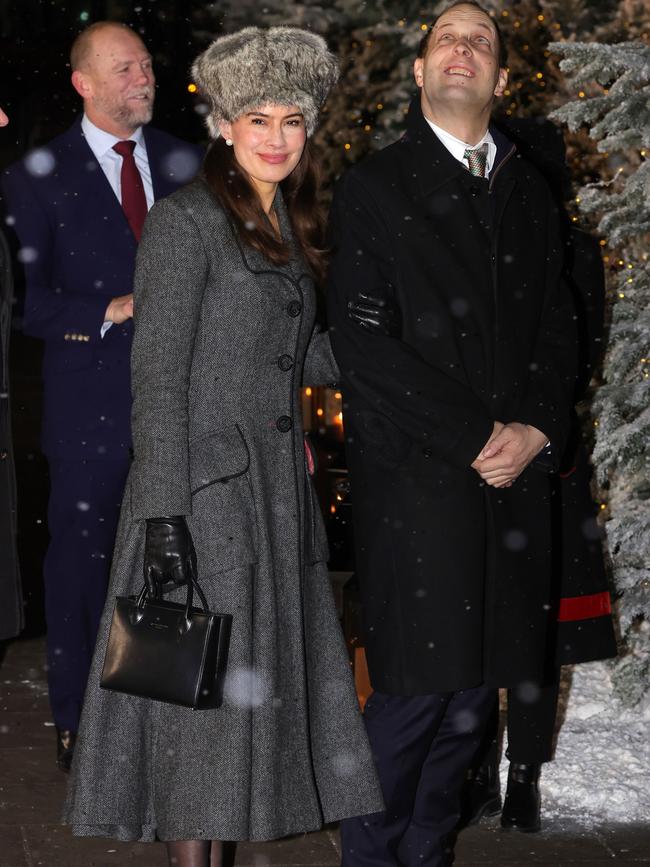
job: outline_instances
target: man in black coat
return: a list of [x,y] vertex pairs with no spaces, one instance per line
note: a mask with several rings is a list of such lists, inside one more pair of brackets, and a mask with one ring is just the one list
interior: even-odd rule
[[[502,828],[536,833],[541,827],[541,797],[538,785],[542,764],[552,760],[561,665],[609,658],[616,655],[616,642],[596,504],[590,493],[591,469],[577,414],[574,410],[569,437],[557,472],[552,477],[553,501],[554,561],[551,602],[555,622],[549,648],[546,680],[539,684],[527,683],[520,689],[507,690],[507,716],[509,769],[505,800],[501,808],[499,772],[499,711],[496,706],[475,759],[465,794],[461,824],[470,824],[501,812]],[[601,248],[597,239],[573,225],[563,207],[572,194],[563,131],[545,118],[519,118],[508,121],[503,130],[515,141],[520,152],[538,168],[549,185],[562,216],[565,250],[563,275],[574,301],[578,341],[578,372],[574,396],[575,404],[583,400],[602,355],[606,288]]]
[[[539,680],[544,664],[549,618],[551,535],[548,467],[563,453],[575,376],[575,341],[570,300],[560,281],[562,252],[556,211],[548,188],[534,168],[518,156],[515,146],[489,124],[492,104],[507,86],[505,49],[495,23],[481,7],[464,1],[443,11],[424,39],[413,69],[420,94],[411,105],[403,139],[351,169],[338,188],[333,207],[334,256],[328,300],[332,340],[344,383],[346,444],[353,488],[357,564],[365,620],[364,637],[373,692],[364,713],[384,792],[386,812],[342,824],[344,865],[451,864],[451,835],[458,816],[459,790],[494,700],[489,688]],[[347,315],[359,293],[395,310],[402,322],[391,336],[365,329]]]

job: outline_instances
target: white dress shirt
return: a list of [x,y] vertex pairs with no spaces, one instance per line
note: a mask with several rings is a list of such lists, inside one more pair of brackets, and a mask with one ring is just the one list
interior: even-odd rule
[[[88,144],[99,163],[114,193],[121,205],[121,179],[122,157],[113,150],[113,145],[122,140],[99,128],[90,121],[84,113],[81,124],[83,134]],[[154,204],[154,195],[150,169],[142,127],[139,127],[133,134],[129,136],[129,140],[135,141],[134,158],[138,169],[142,178],[148,209]]]
[[[123,158],[113,149],[113,145],[123,140],[95,126],[84,113],[81,123],[82,131],[89,146],[100,165],[121,206],[121,171]],[[129,138],[137,143],[133,153],[135,161],[143,182],[148,211],[153,204],[154,196],[151,174],[142,127],[139,127]],[[114,323],[106,321],[101,325],[100,334],[102,339]]]
[[488,148],[486,170],[486,177],[489,177],[496,158],[497,148],[489,129],[486,132],[479,142],[472,144],[467,143],[457,138],[450,133],[435,124],[427,118],[425,119],[435,134],[451,155],[469,169],[469,165],[468,161],[464,156],[465,149],[475,149],[487,142]]

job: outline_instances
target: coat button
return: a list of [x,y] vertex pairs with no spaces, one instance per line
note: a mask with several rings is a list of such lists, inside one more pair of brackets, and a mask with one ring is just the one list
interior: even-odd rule
[[477,185],[472,185],[470,188],[470,192],[473,197],[476,197],[480,195],[481,190],[479,186]]
[[427,447],[422,449],[422,453],[425,458],[431,458],[433,455],[433,450]]
[[287,312],[289,316],[294,318],[301,314],[302,306],[300,302],[293,300],[288,304],[287,308]]
[[288,432],[292,427],[292,421],[291,417],[287,416],[282,416],[277,419],[276,424],[277,429],[281,432]]
[[293,366],[293,360],[291,356],[287,354],[282,354],[278,359],[277,363],[280,370],[285,371],[289,371]]

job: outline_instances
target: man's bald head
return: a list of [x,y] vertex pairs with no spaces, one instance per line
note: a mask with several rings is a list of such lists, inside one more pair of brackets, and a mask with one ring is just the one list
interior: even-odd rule
[[99,21],[90,25],[78,34],[72,45],[70,52],[70,65],[72,71],[87,69],[92,60],[93,50],[93,38],[100,33],[112,30],[116,30],[120,33],[126,31],[136,39],[141,41],[139,36],[127,25],[121,22],[103,21]]

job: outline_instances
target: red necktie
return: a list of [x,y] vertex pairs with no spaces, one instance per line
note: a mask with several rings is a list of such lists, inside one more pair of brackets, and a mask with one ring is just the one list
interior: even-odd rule
[[141,176],[136,164],[133,153],[137,143],[129,139],[114,144],[113,149],[122,157],[121,178],[121,201],[123,210],[137,241],[140,241],[143,225],[148,211],[146,197]]

